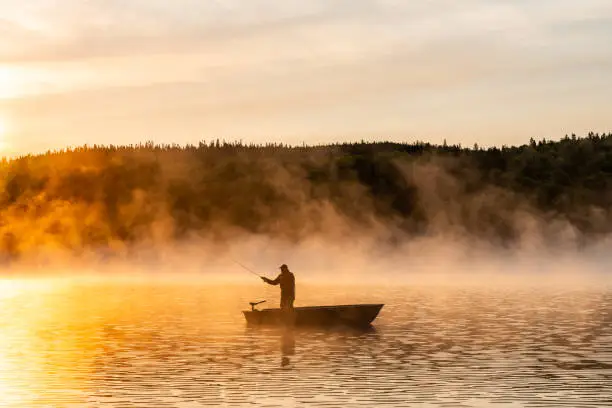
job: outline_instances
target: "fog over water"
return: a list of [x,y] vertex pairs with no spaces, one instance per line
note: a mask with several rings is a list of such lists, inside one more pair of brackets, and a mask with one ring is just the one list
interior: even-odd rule
[[0,167],[0,257],[11,267],[107,265],[110,261],[143,262],[164,269],[164,259],[202,266],[216,264],[231,256],[265,267],[283,261],[307,265],[336,258],[352,269],[380,265],[389,269],[420,264],[466,263],[465,269],[491,269],[490,264],[504,259],[540,262],[577,259],[588,262],[608,252],[612,223],[608,193],[608,156],[612,161],[612,135],[591,135],[585,139],[572,139],[500,149],[464,149],[458,146],[383,144],[357,144],[295,148],[271,146],[222,145],[215,143],[184,147],[146,145],[80,148],[5,161]]

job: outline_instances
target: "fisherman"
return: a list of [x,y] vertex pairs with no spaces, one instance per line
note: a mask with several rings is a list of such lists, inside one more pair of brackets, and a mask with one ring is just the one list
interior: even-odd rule
[[280,266],[281,272],[276,279],[272,280],[265,277],[261,277],[263,281],[271,285],[276,285],[280,284],[281,293],[280,308],[283,309],[293,309],[293,305],[295,298],[295,278],[293,273],[291,272],[286,264]]

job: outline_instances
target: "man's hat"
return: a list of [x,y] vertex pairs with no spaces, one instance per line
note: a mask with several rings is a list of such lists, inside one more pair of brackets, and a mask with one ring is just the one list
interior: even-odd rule
[[286,264],[282,264],[280,267],[281,270],[286,269],[288,269],[288,266]]

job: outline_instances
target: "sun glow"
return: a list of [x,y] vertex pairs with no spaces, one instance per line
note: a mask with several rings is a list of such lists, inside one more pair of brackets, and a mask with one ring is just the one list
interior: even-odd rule
[[7,123],[1,116],[0,119],[0,149],[2,149],[6,147],[6,140],[8,132],[8,128]]
[[0,282],[0,300],[5,300],[3,299],[14,297],[20,294],[23,290],[24,286],[21,282],[13,280],[7,279],[6,280],[2,279]]

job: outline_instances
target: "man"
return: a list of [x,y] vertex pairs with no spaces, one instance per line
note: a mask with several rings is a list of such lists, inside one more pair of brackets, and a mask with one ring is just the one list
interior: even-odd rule
[[293,273],[289,271],[288,265],[284,264],[280,268],[281,272],[276,279],[272,280],[262,277],[263,281],[271,285],[276,285],[280,284],[281,294],[281,298],[280,305],[281,309],[293,309],[293,305],[295,298],[295,279]]

